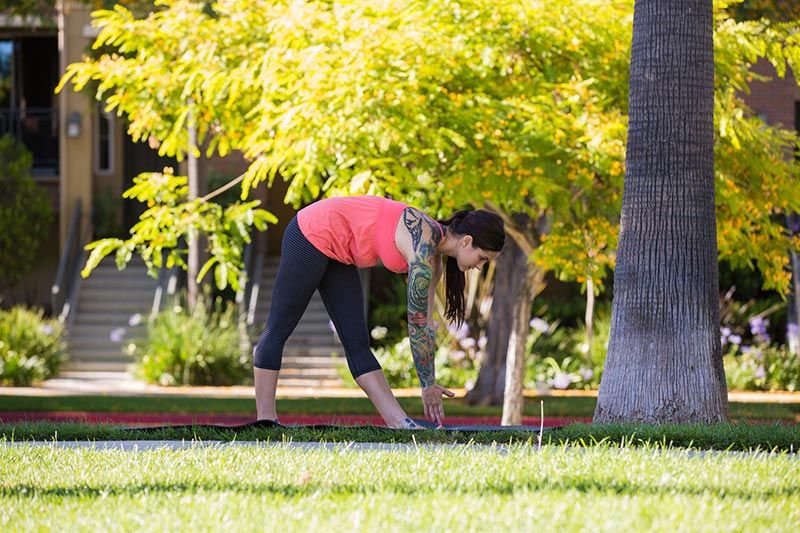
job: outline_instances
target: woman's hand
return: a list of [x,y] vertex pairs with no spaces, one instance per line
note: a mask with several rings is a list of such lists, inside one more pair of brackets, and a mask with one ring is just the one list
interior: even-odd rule
[[444,414],[442,402],[442,394],[446,395],[449,397],[454,397],[455,393],[435,383],[422,389],[421,395],[424,409],[424,415],[433,421],[439,426],[443,426]]

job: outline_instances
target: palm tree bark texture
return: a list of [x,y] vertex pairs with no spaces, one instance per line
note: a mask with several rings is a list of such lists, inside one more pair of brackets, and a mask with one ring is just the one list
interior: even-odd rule
[[714,190],[714,69],[712,0],[637,0],[635,4],[629,92],[629,126],[619,244],[615,273],[611,336],[594,419],[598,423],[637,421],[651,423],[714,422],[728,419],[727,389],[722,361],[719,331],[718,274]]

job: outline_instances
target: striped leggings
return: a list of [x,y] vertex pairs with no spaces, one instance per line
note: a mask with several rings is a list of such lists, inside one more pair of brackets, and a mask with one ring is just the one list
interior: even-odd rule
[[382,368],[369,347],[370,340],[364,314],[362,286],[357,268],[353,265],[347,265],[327,257],[310,243],[302,233],[295,216],[290,222],[283,236],[281,257],[274,285],[269,315],[266,326],[254,350],[254,366],[261,369],[280,370],[283,350],[286,341],[299,322],[315,290],[319,290],[320,295],[344,348],[350,373],[355,377]]

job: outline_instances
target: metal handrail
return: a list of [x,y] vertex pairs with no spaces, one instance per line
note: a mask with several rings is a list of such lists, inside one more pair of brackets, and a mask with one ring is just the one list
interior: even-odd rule
[[180,269],[177,265],[170,268],[164,266],[159,271],[158,282],[154,294],[149,320],[153,320],[163,307],[166,300],[165,295],[173,296],[178,291],[178,278]]
[[266,252],[266,232],[261,232],[253,228],[250,242],[244,249],[244,267],[240,279],[240,287],[236,295],[236,301],[247,326],[252,326],[254,323],[263,266],[264,256]]
[[78,198],[72,215],[66,244],[60,259],[56,276],[51,289],[51,299],[52,313],[57,316],[60,322],[64,323],[69,315],[71,307],[71,302],[74,290],[76,273],[81,256],[81,246],[80,237],[81,233],[82,203],[80,198]]

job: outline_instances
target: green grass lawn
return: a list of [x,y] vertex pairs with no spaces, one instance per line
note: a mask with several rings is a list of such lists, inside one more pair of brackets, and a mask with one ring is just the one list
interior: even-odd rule
[[[119,426],[103,424],[56,423],[44,422],[0,423],[0,440],[18,441],[33,440],[43,441],[58,440],[207,440],[341,442],[451,443],[525,443],[532,445],[537,443],[537,434],[518,431],[466,432],[427,430],[422,431],[394,430],[369,426],[316,429],[300,427],[254,428],[235,430],[199,427],[135,430],[127,430]],[[800,448],[800,426],[781,424],[672,425],[614,424],[607,425],[573,424],[544,432],[542,442],[546,444],[579,446],[613,445],[619,447],[646,447],[655,445],[706,450],[759,450],[797,452]]]
[[[79,411],[112,412],[187,413],[216,413],[255,414],[255,400],[248,398],[174,397],[133,396],[129,397],[111,396],[66,396],[50,397],[0,396],[0,411]],[[279,414],[377,414],[368,398],[308,398],[304,399],[279,399],[277,403]],[[592,417],[597,399],[589,397],[545,397],[525,398],[525,416],[539,416],[540,400],[544,401],[545,417]],[[755,403],[731,402],[731,414],[734,419],[800,420],[800,403]],[[445,414],[451,416],[501,416],[501,407],[481,407],[468,405],[461,399],[445,399]],[[405,397],[397,399],[409,414],[419,417],[423,413],[420,399],[416,397]]]
[[0,527],[7,532],[78,530],[87,531],[217,530],[238,531],[583,531],[797,531],[800,526],[800,482],[795,455],[733,454],[692,455],[675,449],[595,447],[585,448],[544,447],[539,453],[526,446],[512,446],[508,453],[468,446],[456,448],[411,448],[407,451],[304,450],[285,447],[220,447],[141,451],[68,449],[0,446]]

